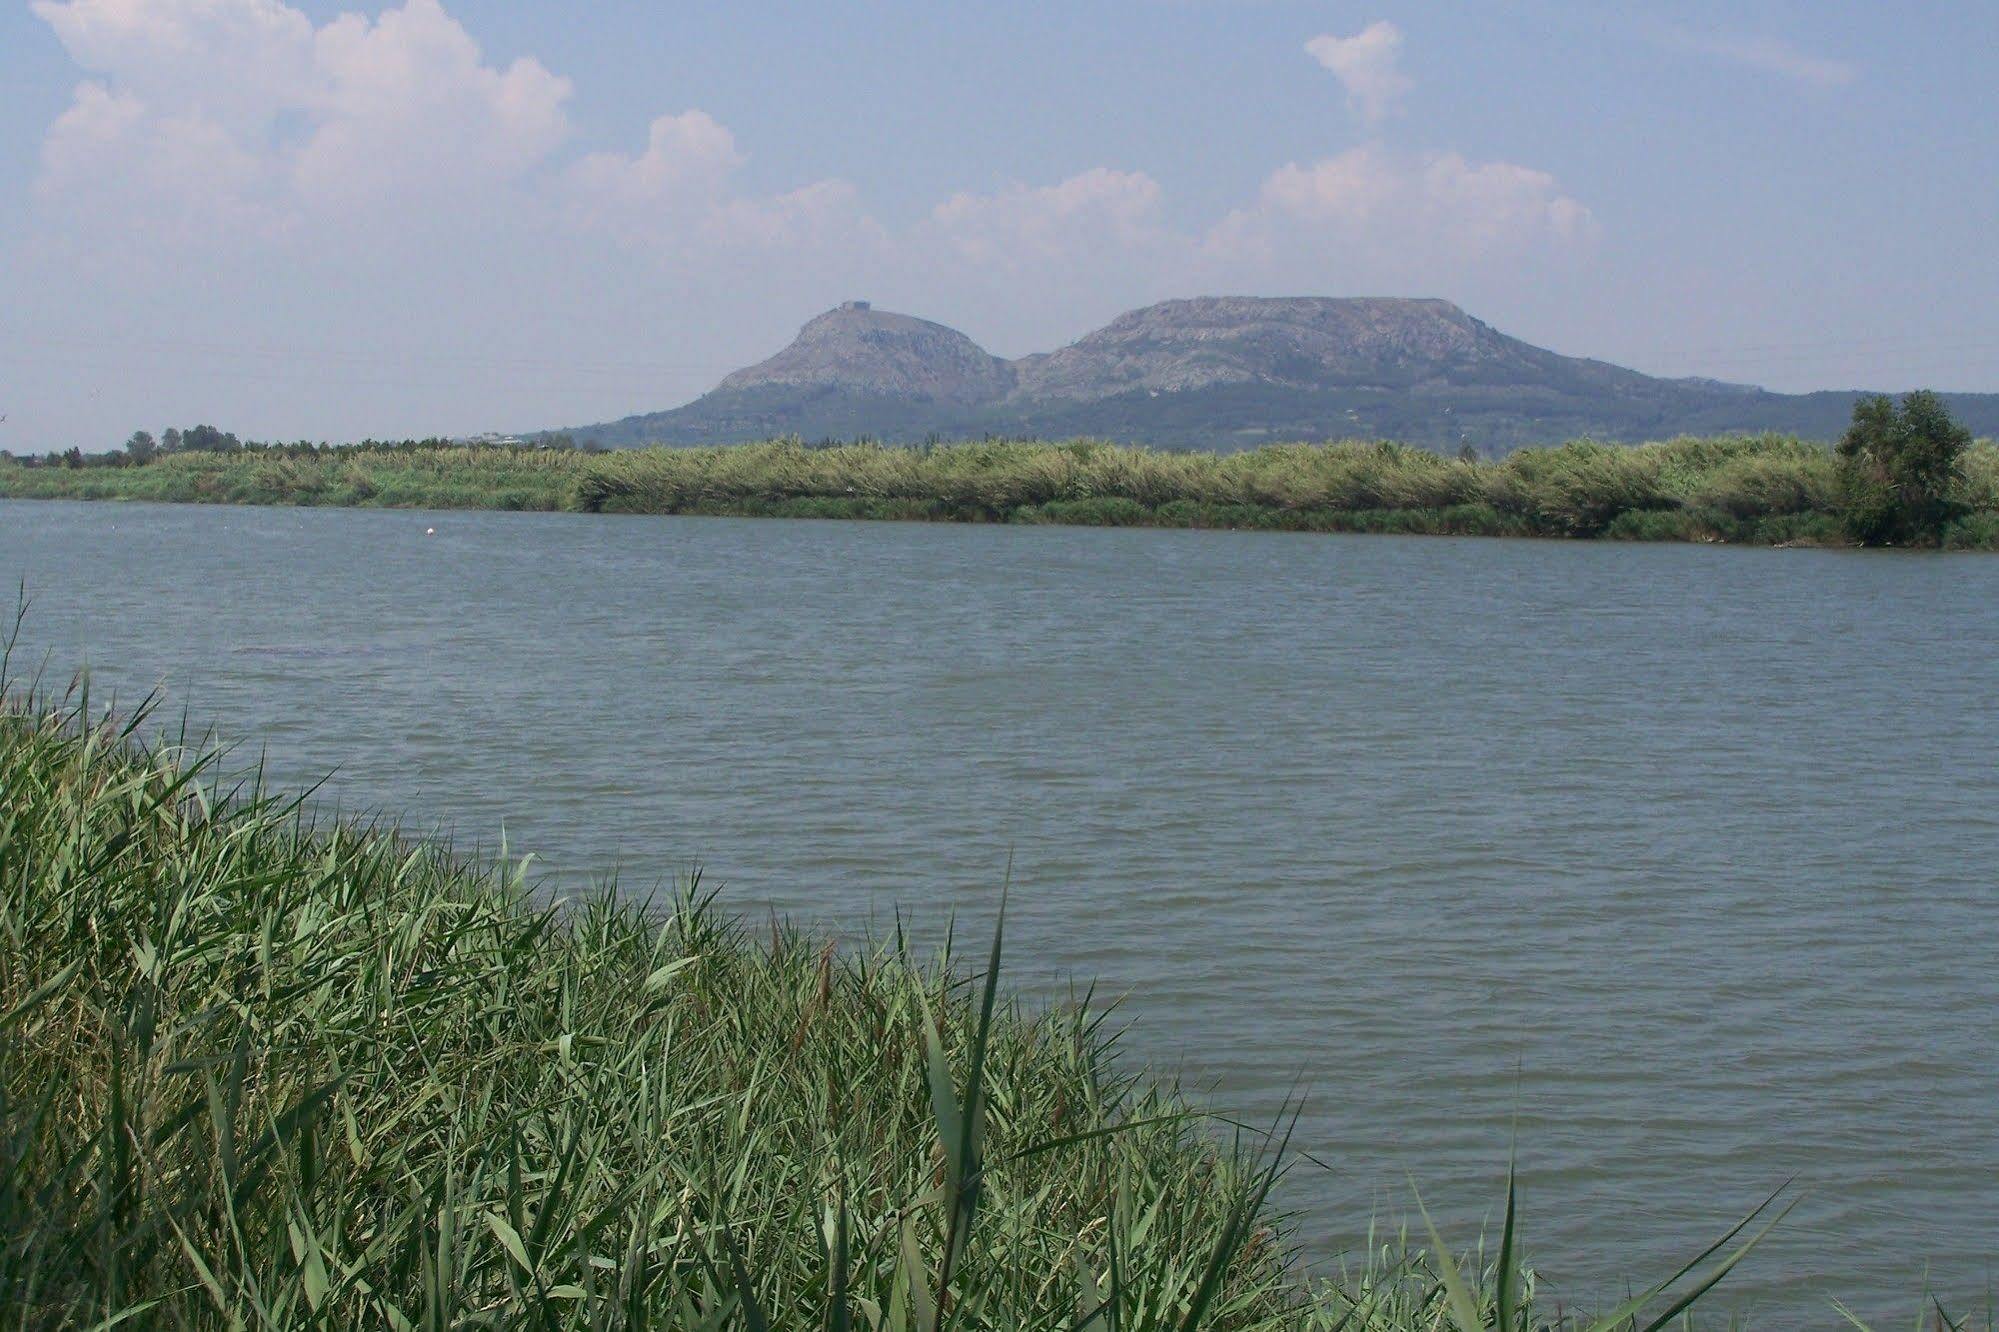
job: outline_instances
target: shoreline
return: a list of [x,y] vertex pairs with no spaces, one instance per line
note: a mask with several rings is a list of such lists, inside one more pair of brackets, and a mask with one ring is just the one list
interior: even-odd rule
[[[1283,1121],[1246,1139],[1186,1101],[1174,1083],[1123,1068],[1103,1010],[1026,1010],[1001,994],[1002,935],[930,961],[896,943],[845,952],[775,922],[767,930],[727,917],[695,883],[653,909],[604,889],[544,906],[521,865],[467,858],[381,823],[330,820],[289,792],[240,785],[212,747],[148,746],[149,710],[93,723],[81,698],[9,700],[0,662],[0,783],[14,805],[0,839],[7,931],[0,933],[0,1115],[13,1135],[9,1187],[40,1201],[0,1211],[0,1295],[59,1321],[118,1321],[151,1312],[189,1326],[221,1325],[280,1303],[330,1326],[401,1324],[438,1295],[516,1321],[576,1310],[611,1289],[629,1327],[714,1319],[756,1303],[767,1326],[845,1325],[845,1312],[955,1305],[981,1326],[1070,1326],[1077,1308],[1178,1309],[1175,1326],[1219,1332],[1323,1332],[1339,1326],[1481,1332],[1504,1302],[1556,1330],[1585,1321],[1536,1297],[1534,1270],[1517,1254],[1452,1261],[1433,1229],[1369,1251],[1331,1278],[1305,1270],[1269,1193],[1285,1166]],[[1642,1292],[1634,1312],[1701,1296],[1787,1211],[1774,1195],[1685,1271]],[[451,1251],[445,1272],[415,1256]]]
[[[869,444],[815,447],[794,441],[688,449],[657,448],[611,452],[446,446],[262,447],[227,453],[181,453],[133,465],[0,462],[0,498],[477,511],[526,511],[1214,530],[1509,537],[1831,548],[1852,546],[1839,514],[1832,454],[1825,446],[1781,436],[1687,438],[1634,447],[1577,441],[1479,462],[1391,444],[1276,445],[1239,453],[1171,453],[1094,442],[996,442],[903,448]],[[1934,548],[1999,551],[1999,446],[1984,441],[1967,453],[1948,522]]]

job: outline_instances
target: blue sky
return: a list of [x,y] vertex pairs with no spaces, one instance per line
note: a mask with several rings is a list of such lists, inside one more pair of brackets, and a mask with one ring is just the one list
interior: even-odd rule
[[1706,374],[1774,386],[1999,389],[1999,5],[1428,3],[1082,0],[1063,6],[912,3],[549,6],[461,0],[359,6],[270,0],[41,0],[0,14],[0,448],[110,446],[132,429],[204,420],[258,436],[341,438],[566,425],[676,404],[779,346],[816,311],[850,296],[952,323],[1002,355],[1056,347],[1134,304],[1203,293],[1441,295],[1529,341],[1665,374]]

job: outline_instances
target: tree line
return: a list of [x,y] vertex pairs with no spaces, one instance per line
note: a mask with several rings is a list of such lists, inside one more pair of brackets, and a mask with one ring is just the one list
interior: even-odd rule
[[570,434],[560,433],[506,442],[455,439],[437,436],[394,440],[369,438],[354,442],[333,444],[322,441],[265,441],[240,439],[236,434],[211,425],[201,424],[186,428],[167,428],[158,436],[144,429],[134,431],[122,446],[90,454],[75,446],[67,450],[17,456],[0,449],[0,459],[25,467],[63,467],[72,468],[145,466],[163,457],[185,454],[249,454],[309,458],[369,452],[420,451],[473,448],[524,450],[577,449],[586,452],[602,452],[602,446],[591,440],[579,445]]
[[[1885,395],[1862,398],[1855,405],[1851,424],[1834,449],[1837,483],[1833,509],[1847,537],[1857,545],[1939,545],[1947,528],[1970,510],[1960,493],[1966,455],[1974,443],[1971,432],[1952,418],[1940,395],[1921,389],[1904,396],[1899,404]],[[371,438],[348,444],[247,441],[209,424],[166,429],[157,439],[149,431],[136,430],[120,448],[87,455],[78,448],[18,459],[0,450],[0,460],[27,467],[140,467],[179,454],[260,454],[305,458],[405,451],[476,449],[527,451],[557,449],[603,450],[594,440],[579,445],[566,433],[522,439],[457,440],[441,437],[390,441]],[[1459,450],[1459,461],[1468,466],[1481,465],[1469,447]]]

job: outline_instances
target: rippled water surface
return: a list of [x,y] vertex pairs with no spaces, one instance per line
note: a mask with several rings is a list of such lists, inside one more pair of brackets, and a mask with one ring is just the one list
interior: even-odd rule
[[1312,1092],[1297,1139],[1331,1171],[1303,1165],[1288,1191],[1310,1256],[1362,1244],[1369,1215],[1406,1208],[1410,1174],[1467,1243],[1496,1204],[1516,1108],[1528,1244],[1565,1298],[1589,1302],[1669,1266],[1792,1174],[1811,1196],[1732,1284],[1735,1303],[1782,1325],[1825,1324],[1833,1293],[1870,1312],[1912,1318],[1923,1282],[1980,1302],[1999,1253],[1999,767],[1999,558],[1355,537],[523,515],[0,503],[0,576],[34,595],[23,650],[128,694],[161,684],[175,707],[256,748],[285,782],[333,773],[330,796],[538,855],[563,880],[611,871],[643,889],[700,862],[733,903],[856,931],[901,909],[934,924],[952,910],[983,931],[1012,855],[1014,985],[1044,999],[1089,976],[1126,998],[1132,1055],[1187,1072],[1226,1106],[1268,1116],[1299,1078]]

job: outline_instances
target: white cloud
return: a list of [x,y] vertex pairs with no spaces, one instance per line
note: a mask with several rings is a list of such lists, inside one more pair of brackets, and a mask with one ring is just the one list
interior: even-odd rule
[[1414,84],[1399,68],[1402,34],[1393,22],[1379,19],[1348,38],[1325,34],[1309,39],[1304,49],[1340,81],[1347,93],[1349,107],[1369,125],[1380,122],[1395,110]]
[[[812,261],[855,273],[898,252],[946,288],[957,274],[1021,273],[1066,286],[1101,272],[1137,284],[1144,274],[1185,275],[1209,265],[1220,283],[1241,255],[1310,260],[1327,243],[1445,262],[1536,242],[1584,239],[1593,227],[1587,210],[1545,173],[1506,162],[1472,163],[1456,153],[1404,154],[1373,143],[1269,173],[1257,197],[1211,227],[1190,229],[1167,220],[1161,183],[1143,171],[1097,166],[1054,183],[950,194],[918,222],[893,235],[870,216],[852,184],[828,179],[765,195],[741,188],[746,156],[728,128],[700,108],[654,118],[638,152],[593,151],[563,163],[571,83],[527,56],[500,66],[436,0],[407,0],[373,18],[347,13],[319,26],[281,0],[34,0],[33,8],[92,77],[46,135],[39,191],[43,203],[112,230],[229,247],[246,235],[277,241],[304,234],[323,244],[358,235],[405,248],[428,226],[442,238],[539,217],[574,234],[606,235],[671,271],[693,271],[710,255],[758,252],[802,275]],[[1398,68],[1402,34],[1382,20],[1350,36],[1314,37],[1306,49],[1343,82],[1359,115],[1383,118],[1411,85]]]
[[1550,240],[1565,242],[1588,239],[1596,226],[1587,207],[1562,192],[1556,179],[1549,172],[1505,162],[1472,163],[1456,152],[1429,155],[1423,162],[1418,210],[1438,220],[1475,250],[1482,251],[1512,243]]
[[372,22],[359,15],[343,14],[313,34],[312,57],[316,98],[301,108],[319,122],[299,152],[294,168],[298,189],[310,199],[331,196],[378,197],[416,185],[455,188],[510,181],[545,160],[569,135],[565,106],[572,84],[528,57],[500,69],[486,64],[474,39],[433,0],[408,0]]
[[825,179],[770,197],[734,195],[721,201],[710,218],[706,233],[710,241],[759,247],[767,250],[784,249],[823,252],[845,246],[851,258],[872,259],[889,244],[887,234],[865,211],[854,185],[841,179]]
[[322,245],[372,238],[373,244],[410,250],[423,236],[516,230],[547,211],[581,232],[606,234],[684,270],[705,251],[875,243],[876,229],[846,182],[820,181],[766,196],[746,195],[735,183],[745,159],[729,129],[699,108],[655,118],[641,152],[592,152],[564,165],[557,155],[569,136],[570,82],[526,56],[503,65],[487,61],[471,34],[435,0],[407,0],[373,18],[347,13],[319,26],[280,0],[36,0],[35,7],[79,64],[95,74],[45,137],[39,198],[76,225],[174,244],[311,235]]
[[311,65],[313,26],[304,14],[274,0],[32,0],[31,10],[46,22],[79,66],[114,78],[122,90],[162,104],[171,101],[200,109],[204,114],[229,121],[272,104],[311,96],[316,83]]
[[279,225],[263,202],[263,164],[213,119],[196,113],[156,114],[138,96],[89,80],[76,87],[71,104],[50,128],[43,144],[36,195],[45,206],[86,201],[97,225],[128,233],[145,232],[181,240],[209,235],[218,230],[264,232]]
[[1586,206],[1564,193],[1550,173],[1506,162],[1472,162],[1454,152],[1409,155],[1370,143],[1309,164],[1288,163],[1267,176],[1254,205],[1229,214],[1207,237],[1208,248],[1216,254],[1274,259],[1318,245],[1337,244],[1363,255],[1442,268],[1472,262],[1496,253],[1591,240],[1597,228]]
[[708,198],[719,192],[727,176],[744,162],[730,131],[703,111],[690,110],[680,114],[659,116],[649,125],[647,149],[635,156],[609,152],[590,153],[571,168],[571,181],[577,189],[604,202],[632,206],[657,205],[695,194]]
[[[202,353],[187,350],[150,392],[188,394],[209,382],[218,399],[180,398],[191,412],[235,419],[229,406],[265,383],[270,418],[322,434],[400,391],[404,426],[369,416],[366,430],[424,428],[478,403],[483,425],[573,421],[674,402],[764,349],[772,310],[803,314],[853,295],[940,318],[979,310],[980,330],[1022,352],[1148,300],[1210,291],[1478,293],[1521,288],[1528,273],[1567,272],[1596,229],[1587,209],[1545,171],[1369,143],[1269,170],[1257,192],[1220,218],[1184,216],[1151,173],[1105,164],[1055,180],[952,193],[904,225],[883,226],[854,185],[839,178],[756,186],[748,154],[726,125],[698,107],[656,117],[626,150],[571,148],[570,83],[531,57],[494,61],[438,0],[404,0],[371,18],[350,13],[319,24],[281,0],[33,0],[86,76],[45,134],[27,245],[0,268],[34,290],[47,313],[137,326],[166,317],[179,334],[225,346],[259,338],[321,340],[320,354],[255,358],[204,382]],[[591,371],[603,397],[560,405],[515,369],[479,382],[411,372],[408,385],[342,395],[355,347],[375,349],[390,365],[460,344],[516,349],[510,365],[558,367],[563,354],[614,364],[667,356],[670,388],[644,367]],[[1410,87],[1397,68],[1401,34],[1380,22],[1350,37],[1318,37],[1307,48],[1345,83],[1358,115],[1378,121]]]
[[109,211],[129,233],[157,232],[186,239],[190,215],[239,226],[252,223],[266,236],[315,221],[340,223],[392,198],[406,221],[420,206],[485,197],[543,163],[567,136],[569,83],[528,58],[499,69],[486,63],[474,39],[433,0],[411,0],[372,19],[349,13],[317,28],[299,11],[270,0],[38,0],[33,11],[48,23],[77,63],[100,77],[79,86],[71,106],[46,135],[39,191],[44,202],[99,225]]
[[1655,39],[1662,45],[1695,53],[1803,85],[1827,91],[1853,83],[1859,71],[1849,62],[1812,54],[1778,37],[1727,32],[1705,32],[1663,23],[1650,28]]
[[693,110],[656,118],[649,127],[647,145],[642,153],[593,152],[565,171],[563,193],[571,200],[570,217],[582,229],[606,233],[668,267],[683,267],[707,254],[787,251],[794,262],[842,245],[870,254],[882,247],[882,230],[866,215],[854,186],[838,179],[819,180],[772,196],[748,195],[737,188],[735,177],[746,160],[730,131],[704,111]]
[[896,248],[923,296],[917,312],[976,309],[989,327],[1007,328],[1016,351],[1047,347],[1052,337],[1070,336],[1123,310],[1168,297],[1218,292],[1285,294],[1445,294],[1472,302],[1512,284],[1556,276],[1586,263],[1597,228],[1587,209],[1547,173],[1508,162],[1477,162],[1455,153],[1407,153],[1370,143],[1317,161],[1287,164],[1267,174],[1255,196],[1211,225],[1176,219],[1161,184],[1143,172],[1098,167],[1047,186],[1014,185],[994,192],[953,194]]
[[571,200],[572,215],[584,227],[604,230],[637,244],[706,216],[728,195],[730,177],[745,161],[730,131],[702,110],[689,111],[657,117],[649,127],[645,150],[635,155],[606,151],[586,155],[566,170],[564,194]]
[[955,193],[933,209],[929,222],[948,247],[972,264],[1017,266],[1112,245],[1127,245],[1156,237],[1161,187],[1147,173],[1096,167],[1052,185],[1037,188],[1017,183],[993,194]]
[[1710,42],[1707,48],[1715,55],[1738,64],[1822,88],[1832,88],[1852,83],[1858,75],[1855,67],[1844,61],[1816,56],[1775,39],[1748,37],[1724,37]]

